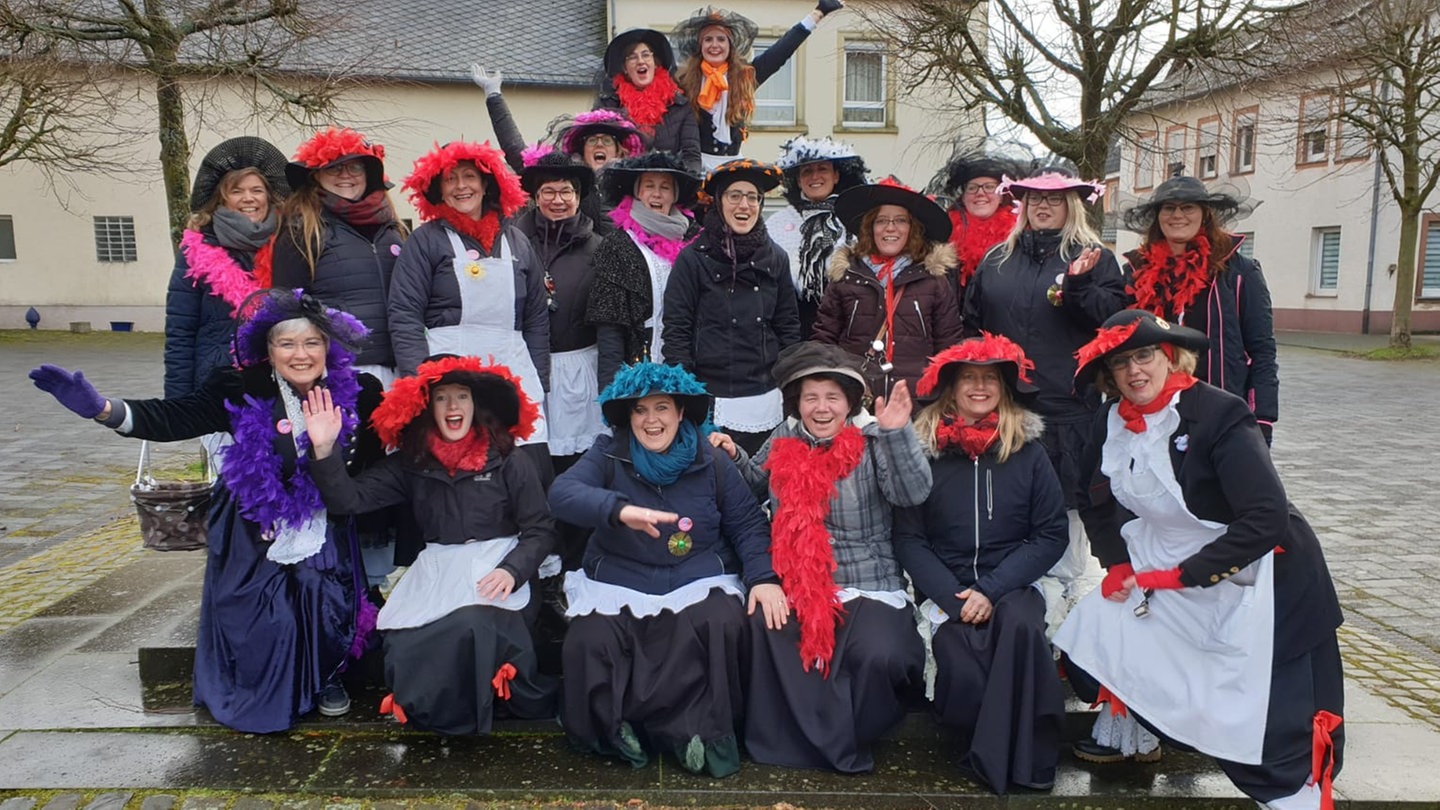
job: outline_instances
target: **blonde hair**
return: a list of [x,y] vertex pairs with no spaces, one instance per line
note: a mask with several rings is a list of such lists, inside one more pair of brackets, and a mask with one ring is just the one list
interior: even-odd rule
[[[1079,192],[1072,189],[1065,192],[1067,211],[1066,221],[1062,227],[1059,254],[1067,263],[1074,260],[1086,248],[1103,246],[1100,237],[1089,222]],[[1003,263],[1011,257],[1022,234],[1029,229],[1028,218],[1028,204],[1021,193],[1021,208],[1015,224],[1006,240],[992,251],[998,251],[999,262]]]
[[232,170],[222,176],[211,195],[210,199],[206,200],[199,209],[192,213],[186,223],[186,229],[198,231],[211,223],[215,211],[222,207],[225,193],[233,189],[247,176],[254,175],[260,180],[267,193],[267,216],[269,211],[278,210],[281,201],[275,198],[275,191],[263,173],[256,167],[246,167]]
[[[312,281],[325,239],[325,226],[323,216],[323,205],[318,197],[322,190],[313,177],[286,200],[281,208],[281,223],[276,233],[283,232],[297,247],[308,266]],[[396,215],[395,222],[402,239],[408,235],[408,230]],[[395,210],[388,191],[383,191],[386,205],[394,215]]]
[[[1198,353],[1175,344],[1161,343],[1156,345],[1164,352],[1167,346],[1170,351],[1166,353],[1170,360],[1170,373],[1193,374],[1198,364]],[[1102,361],[1099,365],[1094,382],[1096,388],[1108,398],[1118,398],[1122,395],[1114,381],[1113,375],[1106,363]]]
[[[1014,400],[1008,384],[1001,373],[999,402],[996,409],[998,416],[998,463],[1004,463],[1025,441],[1024,431],[1025,411]],[[954,393],[960,375],[952,374],[949,383],[941,390],[937,399],[921,410],[915,421],[915,429],[925,453],[932,458],[940,455],[936,440],[937,428],[944,417],[957,417]]]

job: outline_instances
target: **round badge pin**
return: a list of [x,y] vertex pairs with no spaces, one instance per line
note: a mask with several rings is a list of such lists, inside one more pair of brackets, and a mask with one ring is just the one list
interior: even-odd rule
[[283,435],[289,435],[292,431],[292,422],[287,418],[283,418],[277,421],[276,426],[277,432]]
[[683,532],[689,532],[693,527],[693,521],[688,517],[681,517],[677,524],[679,529]]
[[671,554],[678,557],[687,555],[693,549],[693,542],[691,537],[687,532],[681,531],[673,534],[669,537],[667,544],[668,549]]

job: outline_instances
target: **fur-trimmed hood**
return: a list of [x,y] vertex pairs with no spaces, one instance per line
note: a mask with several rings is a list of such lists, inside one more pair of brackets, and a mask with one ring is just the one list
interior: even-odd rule
[[[958,255],[953,246],[947,242],[932,242],[931,247],[922,265],[931,276],[942,277],[957,265]],[[852,260],[862,261],[861,257],[854,252],[854,245],[838,246],[832,254],[829,262],[828,277],[833,282],[841,280],[849,269]]]
[[[1044,431],[1045,424],[1043,418],[1037,413],[1022,406],[1018,406],[1022,414],[1022,445],[1039,441]],[[917,430],[921,446],[926,457],[933,460],[941,454],[935,444],[935,438],[933,434],[927,436]]]

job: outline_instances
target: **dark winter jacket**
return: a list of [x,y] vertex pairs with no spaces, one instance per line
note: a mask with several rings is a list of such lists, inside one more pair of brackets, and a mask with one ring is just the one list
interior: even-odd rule
[[735,264],[724,254],[714,234],[706,230],[678,255],[666,288],[663,316],[662,349],[666,363],[682,365],[705,383],[710,394],[726,398],[759,395],[776,387],[770,373],[780,350],[800,341],[798,307],[786,254],[769,239],[746,262]]
[[[599,347],[598,376],[601,391],[608,385],[622,365],[648,360],[652,334],[645,324],[655,311],[650,270],[644,256],[631,235],[618,228],[603,238],[594,255],[594,279],[585,319],[596,327]],[[693,238],[700,228],[693,221],[684,239]]]
[[[505,156],[506,162],[517,175],[524,171],[523,152],[527,146],[502,94],[487,95],[486,106],[496,139]],[[590,218],[595,233],[603,237],[615,228],[607,215],[607,210],[598,194],[592,189],[591,193],[580,198],[580,212]]]
[[[181,397],[199,388],[214,370],[232,366],[231,348],[235,325],[230,304],[214,293],[209,283],[186,278],[190,269],[183,250],[177,253],[176,263],[169,282],[166,300],[164,363],[165,367],[164,396],[169,399]],[[245,271],[252,271],[255,253],[247,250],[225,249],[233,261]],[[204,232],[206,244],[219,246],[212,233]]]
[[582,213],[554,224],[532,208],[519,215],[515,220],[516,229],[528,236],[542,274],[548,273],[554,285],[554,291],[550,296],[553,306],[549,313],[549,350],[553,353],[573,351],[595,345],[597,336],[594,327],[586,322],[585,316],[593,281],[593,257],[602,240],[594,231],[589,217]]
[[[688,170],[698,175],[704,175],[701,157],[699,127],[691,106],[686,96],[678,90],[670,106],[649,137],[648,148],[652,151],[668,151],[679,156]],[[607,75],[603,80],[592,109],[609,109],[626,112],[610,79]]]
[[[1176,407],[1181,421],[1168,442],[1172,467],[1187,508],[1196,518],[1226,524],[1225,532],[1179,565],[1181,583],[1188,587],[1206,587],[1223,581],[1279,546],[1274,568],[1276,637],[1275,662],[1286,662],[1332,636],[1343,618],[1318,538],[1298,510],[1289,502],[1253,413],[1243,399],[1201,382],[1180,393]],[[1096,558],[1107,568],[1130,559],[1120,527],[1136,517],[1118,503],[1100,467],[1113,401],[1096,413],[1084,467],[1090,497],[1081,504],[1080,512]]]
[[[757,88],[772,76],[788,62],[798,48],[809,36],[811,32],[803,23],[796,23],[783,36],[750,63],[755,72],[755,84]],[[706,154],[732,156],[739,155],[748,134],[748,121],[735,125],[730,125],[730,142],[727,146],[715,140],[715,124],[710,114],[691,105],[697,122],[701,151]]]
[[[430,354],[426,337],[426,329],[460,324],[462,300],[453,265],[454,255],[447,233],[449,226],[441,220],[421,224],[412,234],[396,263],[394,280],[390,292],[390,318],[397,374],[413,375],[417,367]],[[521,332],[543,386],[549,390],[549,321],[543,269],[524,234],[508,224],[501,227],[500,236],[507,239],[514,264],[515,282],[514,321],[509,324],[498,324]],[[502,246],[498,236],[493,244],[491,253],[487,253],[476,240],[460,233],[461,242],[467,249],[476,251],[481,258],[498,257]]]
[[274,287],[303,288],[328,306],[347,312],[361,321],[370,332],[357,353],[356,364],[395,367],[396,360],[392,348],[387,306],[392,273],[402,238],[398,223],[392,222],[379,226],[371,239],[327,210],[323,212],[324,242],[317,254],[313,278],[300,246],[301,235],[294,227],[282,228],[276,238],[272,264]]
[[518,585],[534,578],[544,557],[552,551],[555,543],[555,524],[549,513],[539,475],[526,453],[514,452],[505,457],[492,447],[483,470],[452,476],[431,457],[419,464],[397,452],[354,478],[346,474],[336,455],[312,462],[312,474],[330,513],[347,514],[401,504],[410,504],[424,543],[457,544],[518,534],[520,542],[497,567],[511,573]]
[[[931,356],[960,341],[963,332],[953,285],[946,274],[954,269],[956,255],[952,245],[933,242],[923,263],[906,266],[895,276],[896,299],[892,334],[886,338],[894,343],[893,370],[888,376],[891,383],[906,380],[912,393]],[[880,368],[885,353],[872,351],[872,344],[886,321],[886,295],[883,285],[851,245],[837,248],[830,260],[829,283],[822,299],[812,335],[813,340],[836,345],[862,359],[870,390],[874,396],[888,396],[887,376]]]
[[[1099,399],[1087,382],[1073,380],[1077,367],[1074,353],[1093,338],[1104,320],[1127,305],[1126,281],[1113,254],[1106,248],[1093,270],[1081,275],[1067,275],[1068,265],[1077,256],[1062,256],[1058,254],[1060,231],[1023,231],[1013,253],[1001,263],[998,250],[988,255],[966,287],[963,316],[965,334],[972,337],[982,330],[1002,335],[1019,344],[1035,365],[1032,379],[1039,390],[1033,408],[1050,423],[1070,423],[1088,420]],[[1047,298],[1047,291],[1059,278],[1062,296],[1058,306]]]
[[[765,517],[734,464],[701,439],[695,460],[672,486],[653,486],[639,477],[631,461],[628,429],[619,428],[613,437],[602,435],[574,466],[556,478],[550,490],[550,506],[556,519],[592,530],[582,565],[588,578],[650,594],[665,594],[700,579],[725,574],[739,575],[747,586],[777,581],[768,553],[769,533]],[[681,557],[668,552],[667,533],[675,530],[674,526],[662,526],[659,540],[625,526],[618,518],[622,507],[632,505],[671,512],[691,520],[692,551]]]
[[1039,439],[1044,424],[1036,415],[1026,412],[1024,426],[1025,442],[1002,464],[997,459],[998,442],[976,461],[961,451],[943,451],[931,460],[933,483],[928,499],[921,506],[898,509],[895,518],[896,553],[918,592],[932,600],[953,619],[958,619],[964,602],[955,595],[972,586],[994,603],[1010,592],[1028,586],[1045,574],[1063,555],[1068,542],[1068,521],[1059,481]]
[[[1214,278],[1205,292],[1202,307],[1199,300],[1186,313],[1158,312],[1163,317],[1206,333],[1211,345],[1200,357],[1194,376],[1247,400],[1261,423],[1274,423],[1278,418],[1278,365],[1270,294],[1259,263],[1240,254],[1238,250],[1242,236],[1237,241],[1223,271]],[[1140,250],[1125,254],[1133,269],[1144,260]]]

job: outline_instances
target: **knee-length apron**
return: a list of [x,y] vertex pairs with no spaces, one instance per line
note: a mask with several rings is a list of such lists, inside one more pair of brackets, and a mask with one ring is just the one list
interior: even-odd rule
[[427,329],[428,348],[431,354],[448,353],[464,356],[474,356],[507,366],[521,381],[522,390],[542,410],[537,417],[532,435],[519,444],[544,443],[548,438],[544,409],[544,389],[522,333],[514,328],[516,292],[513,257],[505,234],[498,235],[499,257],[470,258],[468,250],[455,231],[447,227],[445,231],[454,253],[454,271],[461,296],[461,317],[458,325]]
[[[1109,602],[1096,588],[1074,608],[1053,642],[1138,714],[1167,736],[1218,758],[1249,764],[1261,763],[1271,683],[1274,636],[1273,551],[1228,578],[1210,586],[1154,591],[1148,598],[1148,615],[1138,617],[1134,611],[1146,597],[1135,588],[1126,603]],[[1110,412],[1101,468],[1110,481],[1115,499],[1138,518],[1121,527],[1134,570],[1170,570],[1226,532],[1226,525],[1198,518],[1187,509],[1168,454],[1170,437],[1180,422],[1174,403],[1147,419],[1148,429],[1138,434],[1126,429],[1117,409]]]

